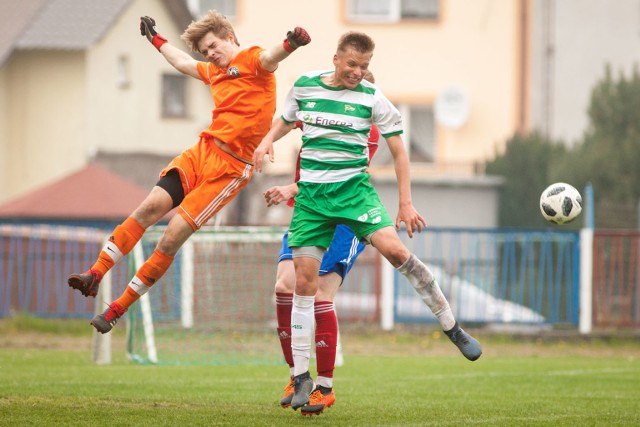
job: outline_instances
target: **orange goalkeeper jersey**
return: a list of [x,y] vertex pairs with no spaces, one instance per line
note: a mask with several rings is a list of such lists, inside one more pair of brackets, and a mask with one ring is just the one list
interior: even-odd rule
[[212,112],[212,123],[208,128],[202,131],[201,136],[206,138],[214,137],[224,142],[237,156],[250,162],[257,147],[270,128],[276,110],[276,86],[274,74],[264,69],[260,63],[259,55],[265,49],[255,46],[240,51],[231,63],[227,69],[222,69],[209,62],[198,62],[197,68],[203,82],[209,85],[215,106]]

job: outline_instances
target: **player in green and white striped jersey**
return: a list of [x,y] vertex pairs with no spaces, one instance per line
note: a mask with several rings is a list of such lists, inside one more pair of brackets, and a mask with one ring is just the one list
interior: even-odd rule
[[[297,120],[304,122],[298,191],[288,237],[293,253],[296,281],[291,319],[295,390],[291,405],[294,410],[309,404],[309,395],[313,390],[313,382],[308,371],[314,314],[314,297],[318,288],[318,272],[323,254],[330,244],[337,224],[347,224],[361,241],[372,244],[399,272],[406,276],[417,292],[439,321],[444,331],[468,360],[477,360],[481,354],[480,343],[459,327],[447,301],[431,272],[402,242],[396,231],[405,223],[409,237],[426,226],[426,222],[415,209],[411,200],[409,162],[402,138],[402,120],[398,111],[376,86],[363,80],[373,54],[374,41],[364,33],[348,32],[341,37],[333,61],[335,70],[305,74],[297,80],[286,98],[284,113],[278,118],[255,152],[253,160],[257,171],[261,171],[265,154],[273,162],[273,143],[293,129]],[[394,224],[369,181],[367,139],[372,124],[376,124],[387,143],[393,158],[399,193],[399,210]]]

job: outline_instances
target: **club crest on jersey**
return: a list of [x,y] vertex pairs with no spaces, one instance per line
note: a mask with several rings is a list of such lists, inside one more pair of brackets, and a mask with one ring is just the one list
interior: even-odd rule
[[344,107],[344,111],[346,112],[355,111],[355,108],[353,106],[349,105],[345,105]]
[[315,107],[316,103],[315,101],[309,101],[311,102],[307,102],[306,105],[307,108],[312,109]]
[[227,74],[228,76],[233,77],[238,77],[240,76],[240,72],[238,68],[236,66],[232,66],[232,67],[228,69]]

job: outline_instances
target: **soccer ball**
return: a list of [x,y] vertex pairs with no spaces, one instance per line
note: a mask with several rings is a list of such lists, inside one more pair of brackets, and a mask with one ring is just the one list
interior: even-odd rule
[[548,186],[542,193],[540,199],[540,209],[543,216],[546,220],[558,224],[564,224],[572,221],[582,212],[582,198],[578,190],[569,184],[560,182]]

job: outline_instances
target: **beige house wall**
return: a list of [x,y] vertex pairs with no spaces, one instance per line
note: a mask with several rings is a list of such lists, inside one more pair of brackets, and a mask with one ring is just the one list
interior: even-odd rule
[[[267,2],[259,0],[238,0],[238,14],[233,23],[242,44],[259,44],[265,46],[281,41],[287,29],[300,25],[309,30],[313,42],[287,59],[277,72],[278,84],[278,115],[281,111],[284,97],[295,80],[301,73],[312,70],[333,68],[332,59],[339,36],[349,30],[365,31],[375,39],[376,47],[371,66],[379,86],[388,98],[397,103],[433,103],[441,91],[452,85],[463,87],[469,95],[471,108],[467,122],[459,129],[449,129],[439,126],[436,132],[438,163],[470,163],[492,157],[496,151],[515,130],[518,104],[518,59],[520,54],[518,16],[520,2],[511,0],[442,0],[442,19],[436,23],[423,22],[392,24],[360,24],[346,21],[346,0],[315,1],[275,0]],[[289,170],[299,143],[299,135],[291,135],[276,145],[276,161],[281,163],[271,171]]]
[[9,148],[7,143],[9,132],[8,112],[10,108],[8,102],[8,73],[6,68],[2,67],[0,70],[0,201],[4,199],[9,193],[10,189],[8,179],[7,169],[9,164],[8,149]]
[[6,131],[2,132],[9,144],[0,144],[6,147],[6,166],[2,171],[3,181],[7,187],[2,200],[7,200],[46,184],[65,175],[83,163],[84,155],[82,150],[83,140],[86,136],[85,129],[82,94],[86,83],[83,63],[85,54],[80,52],[25,51],[14,53],[11,59],[5,66],[3,71],[6,76],[6,96],[8,108],[6,114]]

